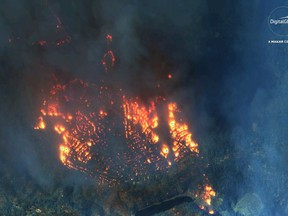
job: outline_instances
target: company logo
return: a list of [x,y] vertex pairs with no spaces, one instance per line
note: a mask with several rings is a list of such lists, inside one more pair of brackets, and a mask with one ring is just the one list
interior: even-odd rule
[[284,36],[288,36],[288,7],[284,6],[283,6],[275,8],[272,12],[271,12],[268,20],[268,24],[270,29],[275,35]]

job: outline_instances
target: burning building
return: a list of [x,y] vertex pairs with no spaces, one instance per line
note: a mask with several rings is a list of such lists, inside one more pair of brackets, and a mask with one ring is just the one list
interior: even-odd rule
[[[285,170],[287,103],[286,75],[284,61],[285,49],[272,47],[261,40],[254,42],[254,38],[274,37],[262,20],[267,18],[275,5],[255,3],[232,3],[227,1],[217,4],[206,1],[185,1],[176,3],[172,1],[149,2],[129,1],[122,2],[89,0],[84,2],[43,0],[11,1],[5,0],[0,7],[0,25],[3,30],[0,39],[1,62],[0,83],[1,120],[0,173],[0,215],[223,215],[287,215],[287,174]],[[255,11],[260,15],[252,22],[248,18]]]
[[[63,165],[89,175],[101,186],[120,186],[125,183],[129,185],[137,184],[141,185],[157,185],[159,192],[163,193],[162,189],[165,185],[159,187],[159,181],[164,178],[169,178],[170,172],[175,176],[183,178],[183,182],[179,180],[179,187],[183,188],[180,193],[174,188],[170,191],[166,189],[166,195],[160,198],[161,202],[187,192],[187,186],[194,184],[195,190],[189,191],[192,197],[199,198],[199,207],[212,214],[211,200],[216,194],[209,184],[202,167],[191,168],[190,166],[204,166],[196,160],[201,160],[197,143],[193,140],[191,132],[181,116],[180,111],[176,103],[167,101],[162,95],[145,103],[138,97],[134,98],[124,89],[109,85],[109,81],[101,80],[98,84],[84,82],[83,80],[75,79],[64,84],[59,83],[58,79],[54,76],[54,83],[42,101],[38,119],[34,129],[39,130],[52,130],[62,138],[58,145],[59,151],[59,159]],[[106,73],[115,65],[115,57],[111,49],[103,57],[102,63]],[[146,200],[144,204],[141,199],[140,203],[135,202],[134,205],[144,206],[153,204]],[[129,188],[130,195],[138,192],[139,188],[135,187],[131,192]],[[112,36],[107,34],[107,43],[112,42]],[[140,210],[128,208],[127,212]],[[191,174],[185,173],[189,172],[186,167],[189,166]],[[125,201],[133,203],[133,199]],[[123,194],[129,191],[122,191]]]

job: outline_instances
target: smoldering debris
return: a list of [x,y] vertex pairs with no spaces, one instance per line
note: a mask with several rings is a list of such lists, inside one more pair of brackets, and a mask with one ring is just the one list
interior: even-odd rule
[[[234,214],[233,206],[237,205],[245,194],[256,193],[264,205],[263,214],[287,214],[287,196],[284,191],[287,186],[286,157],[287,87],[287,68],[285,64],[286,48],[281,46],[276,47],[266,44],[266,39],[274,36],[267,27],[266,17],[276,7],[276,3],[238,3],[225,1],[221,4],[212,3],[207,1],[184,1],[176,3],[172,1],[145,2],[127,1],[121,3],[114,1],[89,1],[81,2],[18,0],[4,0],[0,7],[0,24],[2,31],[0,38],[0,68],[1,162],[1,211],[5,214],[31,213],[44,214],[105,214],[108,210],[95,194],[86,192],[98,187],[75,173],[62,167],[57,158],[57,148],[49,144],[56,140],[47,133],[37,135],[33,129],[36,113],[43,90],[47,88],[51,79],[51,74],[55,73],[63,80],[70,80],[76,77],[91,81],[98,81],[105,73],[101,60],[107,49],[107,44],[104,38],[108,32],[113,35],[113,42],[110,46],[116,57],[114,72],[110,74],[110,83],[126,89],[146,102],[158,92],[182,105],[183,111],[191,121],[191,129],[208,163],[207,174],[219,197],[217,209],[221,213]],[[105,194],[115,194],[108,199],[114,200],[117,191],[106,190]],[[24,196],[18,196],[19,187],[23,189]],[[184,204],[178,212],[188,212]],[[69,194],[65,199],[61,195],[64,190]],[[67,185],[73,188],[73,192],[64,189]],[[173,214],[168,210],[164,214]],[[170,73],[173,79],[167,78]],[[85,209],[92,209],[87,213]]]

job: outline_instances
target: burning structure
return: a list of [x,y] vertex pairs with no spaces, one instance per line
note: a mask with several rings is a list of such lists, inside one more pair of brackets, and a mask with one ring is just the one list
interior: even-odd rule
[[14,0],[2,0],[0,7],[0,25],[2,30],[0,37],[0,125],[0,215],[134,215],[198,215],[235,215],[254,216],[287,215],[287,144],[287,77],[285,61],[287,48],[265,43],[276,36],[268,29],[266,20],[273,9],[279,6],[277,2],[238,2],[225,1],[220,4],[203,0],[187,1],[114,1]]
[[[206,210],[211,214],[215,213],[211,207],[211,199],[217,194],[208,183],[208,179],[201,172],[202,167],[191,169],[191,174],[182,174],[188,172],[187,167],[200,165],[196,160],[200,160],[198,145],[192,138],[192,134],[184,120],[176,103],[167,101],[164,97],[159,96],[145,104],[138,98],[130,98],[124,89],[118,89],[109,85],[109,81],[102,80],[97,84],[84,82],[83,80],[75,79],[65,84],[61,84],[54,75],[54,84],[42,102],[40,110],[40,115],[34,129],[39,130],[53,129],[62,139],[58,145],[59,151],[59,158],[63,165],[90,175],[101,185],[120,185],[124,183],[130,184],[151,185],[155,179],[167,178],[167,173],[171,172],[176,176],[180,176],[186,180],[179,182],[181,187],[186,188],[181,191],[187,193],[187,186],[193,183],[195,190],[189,192],[193,198],[200,197],[199,207]],[[114,66],[115,56],[110,49],[103,57],[102,63],[106,72]],[[168,190],[166,200],[182,194],[176,191],[170,192]],[[108,45],[112,40],[112,35],[106,35]],[[160,201],[165,201],[165,197],[161,197]],[[200,179],[205,180],[201,183]],[[159,186],[160,191],[162,186]]]

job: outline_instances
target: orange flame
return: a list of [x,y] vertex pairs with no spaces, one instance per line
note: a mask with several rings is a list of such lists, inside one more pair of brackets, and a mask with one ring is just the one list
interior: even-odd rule
[[198,144],[193,141],[192,138],[192,133],[188,130],[188,126],[186,124],[182,124],[177,121],[175,116],[175,112],[178,112],[176,103],[169,103],[168,106],[169,114],[168,112],[169,118],[168,116],[169,121],[170,131],[171,137],[173,141],[173,145],[172,149],[174,153],[175,157],[175,160],[183,158],[184,155],[180,155],[181,152],[184,152],[185,146],[189,148],[191,152],[199,153],[198,146]]
[[126,133],[126,138],[128,138],[128,135],[132,135],[133,131],[132,132],[131,128],[127,122],[130,120],[132,121],[134,125],[139,124],[141,125],[142,131],[147,137],[151,143],[157,143],[159,140],[159,136],[152,130],[158,127],[158,117],[156,113],[155,103],[151,103],[151,105],[148,109],[144,106],[140,106],[138,102],[132,101],[133,100],[129,101],[124,97],[123,98],[124,120],[125,129]]
[[40,116],[38,119],[38,122],[34,128],[34,129],[39,130],[40,129],[44,130],[46,128],[46,124],[43,119],[44,118]]
[[205,209],[207,209],[207,211],[209,214],[213,214],[215,213],[213,209],[211,209],[212,199],[212,198],[216,196],[216,193],[210,185],[206,184],[204,187],[204,191],[200,194],[200,198],[202,201],[201,205],[200,203],[200,208],[204,210]]
[[[197,157],[199,153],[198,145],[192,138],[192,133],[189,129],[187,124],[182,121],[179,117],[180,112],[176,103],[170,103],[165,107],[168,111],[168,115],[164,121],[158,115],[156,107],[159,101],[156,99],[145,106],[138,98],[128,99],[124,96],[112,92],[105,86],[98,87],[93,84],[91,85],[80,80],[76,79],[64,85],[58,83],[51,88],[48,96],[43,102],[40,111],[41,114],[34,129],[46,129],[46,125],[45,121],[48,119],[47,123],[51,123],[54,130],[62,139],[59,145],[59,158],[62,164],[69,168],[78,170],[93,175],[96,173],[101,180],[114,179],[119,178],[126,181],[129,179],[133,181],[138,178],[149,175],[151,170],[156,172],[165,170],[171,168],[172,163],[177,164],[183,157]],[[203,193],[197,193],[203,202],[200,208],[204,209],[208,206],[209,214],[214,214],[214,210],[210,209],[212,199],[216,194],[210,185],[206,184]],[[106,70],[114,66],[115,59],[113,51],[109,50],[103,55],[102,63]],[[168,124],[168,133],[170,137],[162,137],[160,130],[159,123]],[[119,121],[114,121],[114,116],[120,117],[124,125],[119,125]],[[108,46],[112,39],[112,35],[106,35]],[[118,140],[123,141],[118,145],[114,145]],[[75,84],[77,88],[76,94],[73,90]],[[167,78],[171,79],[173,75],[169,74]],[[92,162],[97,164],[92,168]],[[112,150],[117,152],[112,155]]]
[[57,133],[61,134],[65,131],[65,127],[61,125],[56,125],[55,124],[54,129]]
[[161,152],[161,155],[166,158],[168,157],[169,153],[169,149],[167,145],[165,144],[163,144]]
[[[176,103],[168,103],[166,108],[168,112],[167,120],[170,137],[167,142],[167,137],[161,137],[158,126],[160,121],[156,107],[158,102],[150,102],[149,105],[144,106],[138,98],[132,99],[128,99],[124,96],[118,98],[114,96],[110,98],[107,95],[107,101],[103,104],[99,106],[99,100],[95,100],[84,92],[79,98],[67,96],[72,94],[66,91],[72,90],[75,84],[79,90],[79,83],[85,90],[90,85],[80,80],[74,80],[65,85],[56,84],[51,90],[49,97],[43,101],[40,111],[41,115],[38,119],[35,129],[46,129],[46,124],[44,120],[48,119],[53,125],[54,130],[62,139],[59,145],[59,161],[69,168],[78,170],[93,175],[95,173],[100,174],[101,181],[106,181],[106,177],[115,169],[115,175],[123,177],[123,171],[132,169],[133,173],[128,173],[128,177],[133,180],[138,176],[149,175],[150,169],[155,169],[155,171],[162,171],[169,168],[186,156],[198,156],[199,151],[198,145],[192,138],[192,134],[187,125],[179,118],[180,112]],[[115,134],[121,139],[122,135],[127,141],[126,145],[131,152],[119,154],[114,158],[110,158],[106,156],[101,156],[105,150],[114,149],[110,143],[106,139],[115,132],[115,123],[109,118],[115,114],[110,112],[112,107],[118,110],[118,115],[123,117],[123,134]],[[216,194],[210,185],[205,185],[203,193],[199,195],[204,204],[201,204],[201,209],[211,205],[212,197]],[[70,109],[66,111],[64,109],[72,100],[76,105],[77,109]],[[106,87],[100,87],[100,100],[106,99],[104,91]],[[92,170],[89,166],[84,166],[91,160],[98,163]],[[112,162],[102,163],[106,160],[119,162],[118,167],[110,166]],[[213,210],[209,208],[207,212],[214,214]],[[98,147],[100,152],[95,151]],[[150,166],[149,170],[145,165]],[[125,160],[127,164],[122,164]]]
[[204,189],[203,200],[204,200],[206,204],[210,206],[211,204],[212,197],[215,197],[216,193],[212,188],[211,186],[207,185],[206,185]]

